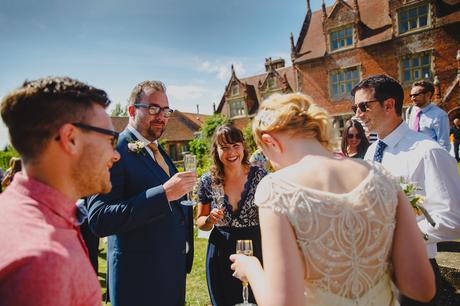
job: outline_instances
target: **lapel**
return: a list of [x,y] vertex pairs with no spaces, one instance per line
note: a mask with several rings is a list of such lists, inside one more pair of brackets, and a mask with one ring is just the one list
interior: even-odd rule
[[[168,177],[164,170],[156,163],[144,147],[141,152],[137,153],[133,152],[127,152],[130,154],[137,154],[139,159],[141,159],[149,170],[157,177],[161,184],[167,181],[171,177]],[[169,168],[171,176],[177,173],[177,169],[169,157],[164,150],[160,144],[158,147]],[[177,201],[170,202],[171,206],[177,208],[172,210],[177,210],[181,213],[183,217],[187,216],[188,207],[183,206]],[[127,135],[126,139],[127,143],[138,140],[135,135],[126,129]]]

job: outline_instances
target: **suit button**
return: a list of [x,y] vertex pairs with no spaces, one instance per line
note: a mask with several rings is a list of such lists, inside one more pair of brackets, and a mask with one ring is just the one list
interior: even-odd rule
[[181,226],[185,225],[185,221],[183,219],[181,220],[180,221],[180,225],[183,225]]
[[186,252],[186,249],[183,249],[182,251],[182,255],[183,253],[185,256]]

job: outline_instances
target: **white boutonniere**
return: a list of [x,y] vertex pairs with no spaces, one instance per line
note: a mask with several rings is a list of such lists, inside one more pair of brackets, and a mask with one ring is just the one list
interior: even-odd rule
[[[403,191],[407,197],[414,211],[417,216],[424,216],[431,226],[435,227],[436,225],[435,221],[433,220],[431,216],[428,212],[423,206],[425,199],[423,196],[416,194],[416,190],[423,190],[415,184],[407,181],[402,176],[400,179],[400,185]],[[425,233],[423,233],[424,238],[427,239]]]
[[128,150],[135,153],[140,153],[144,151],[141,151],[145,148],[146,144],[143,142],[139,140],[134,141],[134,139],[127,144],[128,148]]

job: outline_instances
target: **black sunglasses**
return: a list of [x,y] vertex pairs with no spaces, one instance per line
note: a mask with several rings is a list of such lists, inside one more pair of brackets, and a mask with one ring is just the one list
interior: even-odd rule
[[366,112],[369,107],[369,103],[378,102],[380,101],[378,100],[370,100],[368,101],[364,101],[357,104],[353,104],[351,107],[351,108],[355,114],[356,113],[358,108],[359,108],[361,112]]
[[409,94],[409,97],[412,98],[413,98],[426,93],[426,91],[421,91],[421,92],[413,94]]
[[360,138],[361,140],[361,135],[357,134],[348,133],[347,136],[348,139],[352,139],[355,138],[359,140]]
[[161,107],[158,105],[154,104],[146,105],[148,104],[136,103],[133,105],[138,108],[147,108],[149,112],[150,115],[158,115],[162,110],[163,112],[165,117],[171,117],[174,111],[168,107]]
[[119,133],[115,131],[102,128],[89,125],[77,122],[73,123],[70,123],[76,127],[83,129],[100,133],[106,135],[113,136],[112,140],[111,138],[111,143],[113,148],[116,149],[116,148],[118,141]]

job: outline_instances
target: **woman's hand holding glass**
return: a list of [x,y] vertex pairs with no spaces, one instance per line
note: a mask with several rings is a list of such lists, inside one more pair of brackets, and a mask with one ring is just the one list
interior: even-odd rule
[[243,297],[243,302],[234,306],[258,306],[255,304],[248,302],[249,295],[247,273],[248,269],[258,263],[258,259],[253,256],[253,249],[252,240],[237,240],[236,247],[236,254],[231,255],[230,260],[234,263],[231,265],[231,269],[234,270],[233,276],[241,280],[242,281],[243,289],[242,295]]
[[225,216],[224,211],[224,206],[225,196],[224,189],[222,185],[223,184],[212,184],[212,196],[215,206],[214,208],[211,206],[210,218],[212,218],[213,224],[217,224],[221,226],[224,225],[223,220]]

